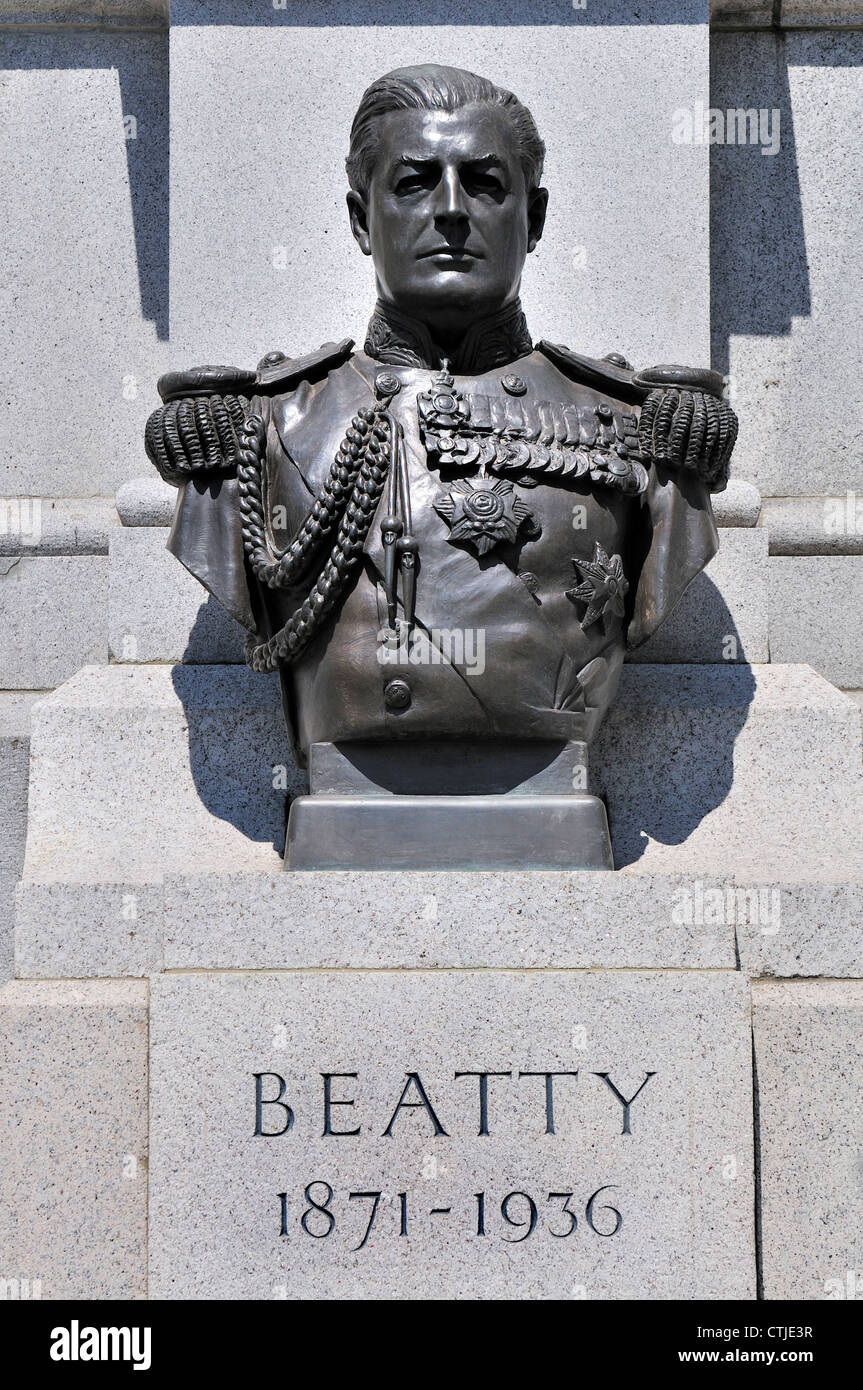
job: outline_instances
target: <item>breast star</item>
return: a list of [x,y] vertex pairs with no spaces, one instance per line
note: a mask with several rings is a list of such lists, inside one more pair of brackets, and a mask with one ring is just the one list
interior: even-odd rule
[[566,590],[566,596],[574,602],[586,603],[587,607],[580,624],[583,631],[599,620],[608,616],[622,617],[625,610],[624,600],[629,586],[624,574],[621,557],[617,554],[610,558],[598,540],[595,545],[593,561],[587,561],[573,557],[572,562],[578,579],[580,570],[583,577],[581,582]]

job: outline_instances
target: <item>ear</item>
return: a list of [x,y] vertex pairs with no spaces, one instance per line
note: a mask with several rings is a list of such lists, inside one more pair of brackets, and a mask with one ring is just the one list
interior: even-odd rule
[[532,190],[528,197],[528,252],[534,251],[542,235],[546,217],[548,198],[548,190],[540,187]]
[[347,194],[347,202],[352,233],[364,255],[371,256],[371,248],[368,228],[367,209],[366,199],[355,190],[350,190]]

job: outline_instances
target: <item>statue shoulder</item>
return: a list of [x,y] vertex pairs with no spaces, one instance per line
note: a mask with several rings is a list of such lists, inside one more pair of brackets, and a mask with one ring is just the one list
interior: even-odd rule
[[349,360],[353,352],[354,340],[349,338],[336,343],[328,342],[309,354],[292,359],[279,352],[272,352],[266,355],[258,365],[254,395],[275,395],[289,392],[302,383],[318,381]]
[[637,370],[619,353],[613,352],[600,359],[591,358],[578,353],[564,345],[542,340],[536,346],[563,374],[581,384],[632,403],[642,403],[652,391],[659,389],[673,389],[703,392],[719,399],[723,394],[724,380],[721,374],[712,370],[678,365],[663,365]]
[[671,470],[695,473],[711,492],[721,491],[727,484],[730,459],[738,433],[737,416],[723,397],[724,378],[714,370],[666,364],[636,371],[621,354],[612,353],[602,359],[587,358],[561,345],[542,341],[536,346],[564,375],[584,386],[639,407],[638,440],[643,460]]
[[145,431],[145,448],[150,459],[165,480],[177,486],[196,475],[232,477],[236,473],[240,431],[249,413],[251,400],[287,394],[304,382],[317,382],[350,358],[354,344],[350,338],[337,343],[326,343],[313,352],[293,359],[280,352],[267,353],[255,370],[208,365],[168,373],[159,378],[157,387],[162,404],[148,419]]
[[271,395],[291,390],[305,380],[316,380],[349,359],[354,346],[352,338],[335,343],[328,342],[309,354],[292,358],[279,351],[270,352],[262,358],[255,370],[210,365],[170,372],[159,378],[157,388],[163,404],[184,398],[189,399],[211,396],[235,396],[248,399],[256,395]]

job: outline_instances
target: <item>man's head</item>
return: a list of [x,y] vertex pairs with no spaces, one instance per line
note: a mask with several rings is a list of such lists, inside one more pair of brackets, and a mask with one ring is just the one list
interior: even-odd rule
[[423,322],[442,340],[460,336],[475,320],[496,312],[517,297],[525,255],[534,249],[543,231],[547,194],[540,184],[545,148],[530,113],[513,94],[472,73],[455,68],[422,66],[400,69],[377,80],[365,92],[353,122],[347,168],[351,189],[347,197],[353,233],[364,254],[373,256],[380,297]]

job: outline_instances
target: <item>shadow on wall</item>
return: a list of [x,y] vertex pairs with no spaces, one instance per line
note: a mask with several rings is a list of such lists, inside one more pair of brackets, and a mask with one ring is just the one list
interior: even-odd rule
[[735,743],[748,718],[757,685],[730,612],[713,582],[704,574],[699,581],[711,586],[710,608],[727,620],[724,633],[737,640],[738,663],[723,662],[719,653],[710,653],[710,664],[625,664],[619,693],[590,750],[590,788],[606,800],[615,866],[618,870],[641,859],[651,839],[668,846],[684,843],[705,817],[720,806],[733,787]]
[[189,765],[198,796],[211,815],[232,825],[244,838],[259,843],[270,843],[280,856],[284,850],[287,809],[291,799],[305,789],[303,776],[292,760],[283,718],[277,677],[257,675],[243,666],[177,665],[172,668],[172,684],[184,711],[188,733]]
[[[119,87],[119,139],[124,137],[142,316],[155,325],[158,338],[167,341],[169,302],[169,198],[168,33],[114,33],[95,31],[73,31],[4,35],[0,29],[0,68],[14,71],[115,69]],[[63,129],[57,140],[58,158],[75,134]],[[99,181],[100,169],[81,170],[81,177]],[[102,113],[94,109],[93,121],[105,120]],[[63,120],[63,111],[58,105],[57,120]],[[134,126],[125,119],[133,116]]]
[[[735,334],[778,335],[790,333],[793,316],[810,315],[811,305],[799,176],[784,35],[780,33],[763,35],[714,34],[711,43],[710,103],[725,116],[724,134],[728,135],[728,110],[765,110],[765,135],[775,127],[774,111],[778,111],[780,144],[777,154],[762,154],[762,144],[713,144],[710,153],[710,210],[712,365],[726,375],[730,369],[730,338]],[[733,216],[733,207],[741,208],[741,216]]]
[[242,626],[228,614],[211,594],[207,593],[198,610],[182,658],[183,664],[223,664],[244,665],[244,648],[245,632]]
[[765,128],[775,140],[775,112],[779,113],[779,148],[775,154],[763,154],[761,144],[715,143],[710,150],[710,208],[712,361],[715,368],[727,374],[730,362],[730,340],[733,335],[782,336],[790,333],[794,317],[810,317],[812,310],[809,269],[803,219],[799,170],[789,79],[789,49],[796,61],[807,66],[857,66],[860,52],[841,41],[842,35],[714,32],[711,38],[711,105],[726,116],[729,111],[753,109],[761,113]]

